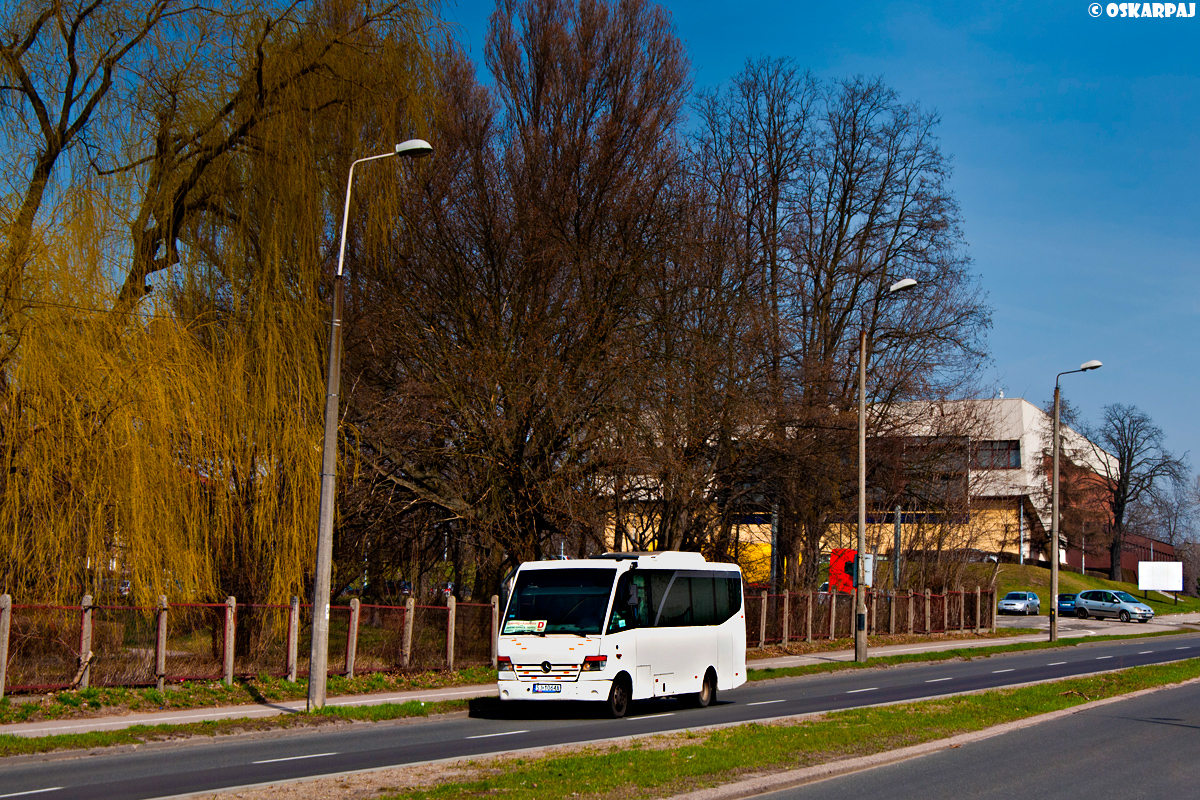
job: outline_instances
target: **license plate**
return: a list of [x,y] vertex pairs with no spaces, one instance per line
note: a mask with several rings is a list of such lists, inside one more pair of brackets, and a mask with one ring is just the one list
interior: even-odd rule
[[535,683],[533,687],[533,693],[561,693],[561,684],[539,684]]

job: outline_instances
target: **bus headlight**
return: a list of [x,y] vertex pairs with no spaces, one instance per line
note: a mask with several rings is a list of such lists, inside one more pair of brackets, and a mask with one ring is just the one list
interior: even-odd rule
[[513,666],[510,658],[501,656],[497,658],[497,667],[498,673],[513,673]]
[[603,671],[606,665],[607,656],[603,655],[597,656],[586,656],[582,665],[581,671]]

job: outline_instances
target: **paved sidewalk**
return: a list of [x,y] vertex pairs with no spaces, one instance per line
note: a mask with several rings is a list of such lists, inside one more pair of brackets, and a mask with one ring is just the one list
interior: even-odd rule
[[[140,725],[179,724],[239,718],[258,718],[293,713],[305,709],[306,700],[274,703],[178,710],[0,725],[0,734],[30,737],[112,730]],[[495,696],[496,684],[482,684],[439,689],[328,698],[327,706],[362,706],[413,701],[429,702]],[[1046,633],[979,639],[950,639],[914,644],[872,647],[869,654],[875,657],[966,648],[985,648],[1021,642],[1046,640]],[[748,660],[749,668],[788,667],[835,662],[848,662],[854,659],[853,649]],[[1155,621],[1155,628],[1200,625],[1200,613],[1167,616]],[[1100,633],[1093,624],[1090,629],[1060,631],[1061,638],[1085,637]],[[1152,632],[1134,623],[1136,629],[1127,632]],[[1038,618],[1044,627],[1048,626],[1047,618]],[[1121,633],[1128,627],[1121,625]]]

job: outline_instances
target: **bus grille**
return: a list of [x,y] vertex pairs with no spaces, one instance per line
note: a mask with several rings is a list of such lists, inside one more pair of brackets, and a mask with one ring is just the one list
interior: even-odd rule
[[537,681],[574,681],[578,679],[580,668],[579,663],[567,664],[551,664],[548,672],[544,670],[542,664],[515,664],[514,668],[518,681],[532,682]]

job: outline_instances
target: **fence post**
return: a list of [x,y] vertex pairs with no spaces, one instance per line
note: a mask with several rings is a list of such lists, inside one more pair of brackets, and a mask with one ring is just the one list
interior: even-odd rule
[[90,664],[92,657],[91,647],[92,639],[92,595],[84,595],[81,601],[81,622],[80,626],[79,671],[75,682],[77,687],[81,689],[88,689],[90,678]]
[[228,596],[226,602],[224,626],[224,682],[227,686],[231,686],[233,682],[235,646],[235,629],[236,599],[232,596]]
[[993,635],[995,634],[996,630],[997,615],[996,614],[996,601],[994,589],[990,589],[988,593],[989,607],[989,615],[991,623],[990,628]]
[[156,664],[155,669],[157,690],[161,692],[165,687],[167,638],[168,602],[167,597],[164,595],[159,597],[159,605],[157,617],[156,656]]
[[829,626],[829,640],[835,639],[836,627],[836,609],[838,592],[830,585],[829,597],[830,603]]
[[491,615],[491,653],[490,651],[492,669],[496,668],[498,663],[498,647],[499,619],[498,596],[494,595],[490,597]]
[[451,594],[447,599],[447,607],[448,611],[447,618],[447,670],[454,671],[456,612],[456,598]]
[[415,598],[409,597],[406,601],[405,605],[404,628],[402,641],[401,662],[401,667],[406,669],[410,666],[411,660],[411,650],[412,636],[415,613]]
[[806,628],[805,641],[811,643],[812,639],[812,621],[814,604],[813,599],[814,594],[811,590],[807,593],[806,604]]
[[943,628],[943,633],[948,633],[949,617],[949,605],[951,601],[951,593],[948,589],[944,589],[943,612],[942,616]]
[[927,636],[932,633],[931,626],[931,591],[927,587],[924,592],[924,632]]
[[345,656],[346,668],[346,675],[349,679],[354,677],[354,669],[356,657],[357,643],[361,605],[359,598],[352,598],[350,602],[350,617]]
[[895,634],[896,630],[896,622],[898,599],[898,592],[894,587],[889,597],[889,634]]
[[766,626],[766,621],[768,606],[768,594],[765,590],[760,592],[759,636],[757,644],[757,649],[761,649],[765,646]]
[[914,630],[914,618],[915,614],[914,595],[911,589],[908,593],[908,615],[907,624],[908,634],[913,634]]
[[11,624],[11,596],[6,593],[0,596],[0,699],[4,696]]
[[790,623],[789,616],[790,596],[786,589],[783,594],[782,611],[782,623],[781,627],[782,639],[782,645],[786,648],[790,638]]
[[874,590],[868,590],[868,601],[870,605],[870,612],[868,634],[873,633],[877,633],[876,617],[877,597]]
[[299,604],[298,596],[292,596],[290,602],[287,641],[287,681],[295,683],[297,679],[298,667]]
[[974,631],[975,635],[979,635],[980,631],[980,609],[981,595],[980,588],[977,584],[975,588],[975,608]]

